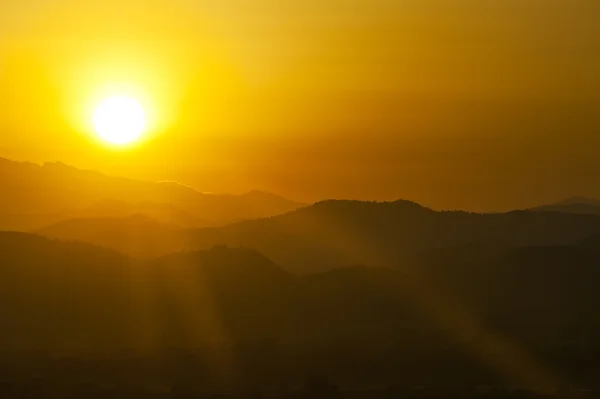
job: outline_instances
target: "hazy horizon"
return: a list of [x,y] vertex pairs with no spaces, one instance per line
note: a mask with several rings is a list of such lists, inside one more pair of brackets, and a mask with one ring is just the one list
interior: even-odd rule
[[[216,192],[210,191],[204,191],[195,186],[181,181],[169,179],[153,179],[149,176],[133,174],[127,175],[128,174],[107,173],[102,170],[87,168],[82,168],[76,165],[69,164],[59,160],[51,161],[34,162],[27,160],[21,160],[11,159],[4,157],[0,153],[0,158],[12,162],[30,164],[41,166],[45,164],[62,164],[68,167],[83,171],[91,171],[100,173],[109,177],[124,178],[143,181],[150,183],[175,183],[195,190],[202,194],[221,195],[242,195],[254,192],[261,192],[281,197],[287,200],[294,201],[301,204],[308,205],[323,201],[334,200],[350,200],[372,202],[383,202],[406,201],[413,202],[425,207],[438,211],[459,211],[489,213],[506,212],[517,210],[523,210],[562,203],[566,201],[578,203],[579,202],[600,201],[594,197],[575,194],[563,197],[550,198],[545,202],[541,202],[523,201],[523,205],[504,209],[479,209],[479,210],[463,208],[435,207],[423,202],[410,198],[398,197],[376,198],[356,196],[340,197],[326,197],[303,201],[293,197],[287,196],[277,192],[265,190],[256,187],[243,191]],[[111,198],[105,198],[107,201]]]
[[[596,154],[600,138],[600,78],[600,8],[595,0],[467,1],[294,1],[282,3],[266,0],[253,2],[165,0],[104,2],[23,0],[0,5],[0,156],[33,162],[56,161],[119,175],[156,180],[176,180],[205,192],[239,192],[260,189],[308,203],[327,198],[351,198],[377,200],[408,199],[439,209],[466,209],[474,211],[501,211],[552,202],[576,195],[600,198],[600,162]],[[124,92],[138,99],[147,111],[148,132],[133,148],[115,149],[102,144],[91,125],[93,107],[103,97]]]

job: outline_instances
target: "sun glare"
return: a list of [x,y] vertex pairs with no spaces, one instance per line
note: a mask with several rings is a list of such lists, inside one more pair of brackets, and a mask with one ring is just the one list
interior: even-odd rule
[[126,96],[116,96],[105,99],[97,108],[94,113],[93,121],[96,132],[102,139],[112,144],[123,145],[131,143],[139,139],[145,131],[147,126],[146,114],[141,104],[133,98]]

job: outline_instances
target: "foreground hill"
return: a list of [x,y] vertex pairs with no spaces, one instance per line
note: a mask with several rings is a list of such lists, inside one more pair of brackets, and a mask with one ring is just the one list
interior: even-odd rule
[[[554,384],[563,381],[554,375],[595,382],[593,355],[600,350],[600,316],[596,310],[600,303],[599,278],[600,251],[576,246],[536,246],[514,249],[497,246],[466,246],[436,250],[420,258],[418,268],[407,269],[352,266],[300,277],[286,272],[255,250],[216,247],[211,250],[176,254],[145,261],[134,261],[118,253],[86,244],[61,242],[23,233],[0,233],[0,309],[3,327],[0,331],[0,359],[19,353],[19,359],[28,359],[45,353],[83,357],[102,354],[104,358],[128,352],[161,358],[170,372],[160,374],[162,378],[173,376],[206,388],[218,383],[270,386],[316,368],[344,385],[417,384],[508,384],[536,389],[539,375],[547,375]],[[128,385],[145,375],[152,384],[152,370],[145,361],[130,369],[91,371],[94,379],[113,373],[126,378]],[[517,360],[537,369],[534,377],[514,371]],[[571,368],[572,356],[577,356],[577,368]],[[225,369],[231,379],[220,380]],[[170,348],[178,348],[177,362]],[[77,375],[85,375],[86,370],[77,370]]]
[[[202,193],[190,187],[173,182],[150,182],[110,176],[98,172],[78,169],[61,163],[46,163],[42,165],[16,162],[0,158],[0,229],[32,230],[67,218],[78,217],[122,217],[141,212],[165,222],[190,226],[194,223],[198,226],[217,225],[242,220],[270,216],[296,209],[302,205],[271,194],[256,191],[241,195],[219,195]],[[93,214],[94,208],[99,211],[97,203],[107,200],[126,203],[114,208],[114,213],[107,212],[111,207],[104,207],[101,214]],[[190,217],[181,217],[187,213]]]
[[[600,320],[595,309],[600,303],[596,282],[600,280],[600,250],[576,246],[532,246],[513,249],[499,246],[464,246],[430,251],[415,259],[413,268],[386,268],[351,266],[300,277],[285,271],[269,259],[254,250],[215,247],[210,250],[175,254],[144,261],[135,261],[115,252],[87,244],[52,240],[29,234],[0,232],[0,269],[1,305],[5,315],[15,323],[1,333],[10,335],[32,323],[37,326],[26,334],[19,332],[17,340],[26,340],[28,335],[54,330],[45,339],[49,343],[58,335],[67,334],[71,327],[63,329],[59,323],[81,323],[82,333],[96,335],[95,330],[86,328],[118,328],[96,339],[118,339],[113,334],[130,334],[131,322],[143,322],[137,317],[152,317],[163,338],[191,340],[281,336],[325,336],[342,332],[354,334],[369,326],[377,331],[428,322],[431,329],[437,323],[447,323],[444,307],[455,306],[468,313],[479,322],[520,335],[547,329],[545,337],[560,338],[560,332],[579,331],[580,343],[592,338],[592,324]],[[584,325],[591,329],[584,334],[580,328]],[[176,336],[195,333],[199,336]]]
[[237,223],[229,226],[194,230],[190,232],[190,244],[193,248],[202,249],[218,244],[255,248],[280,264],[300,272],[351,264],[380,265],[384,266],[409,261],[414,254],[427,250],[470,244],[501,244],[507,246],[553,245],[569,245],[600,232],[600,216],[551,212],[518,211],[500,214],[478,214],[463,212],[437,212],[408,201],[385,202],[333,201],[322,202],[279,216]]
[[115,343],[125,330],[123,324],[128,316],[123,313],[125,300],[131,281],[129,259],[115,252],[82,243],[64,243],[32,235],[21,233],[0,232],[0,312],[2,316],[1,351],[29,351],[55,349],[79,349],[99,342],[94,335],[102,336],[105,341]]
[[23,233],[0,232],[0,311],[3,316],[3,328],[0,332],[0,355],[5,352],[42,350],[59,353],[100,352],[104,350],[147,350],[171,346],[193,346],[208,341],[240,338],[258,329],[265,335],[265,326],[273,324],[271,319],[286,302],[281,299],[293,292],[295,277],[281,270],[271,261],[254,251],[217,248],[204,252],[175,255],[150,261],[136,261],[118,253],[87,244],[75,242],[63,242]]

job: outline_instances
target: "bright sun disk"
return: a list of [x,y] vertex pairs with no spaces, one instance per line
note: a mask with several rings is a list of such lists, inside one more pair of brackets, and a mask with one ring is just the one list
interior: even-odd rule
[[134,142],[141,137],[145,130],[147,124],[144,109],[138,101],[128,96],[115,96],[106,99],[95,109],[93,120],[95,130],[102,139],[113,144],[122,145]]

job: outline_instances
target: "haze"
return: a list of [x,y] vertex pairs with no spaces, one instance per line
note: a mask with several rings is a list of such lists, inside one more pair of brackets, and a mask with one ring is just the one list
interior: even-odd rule
[[[8,158],[38,162],[58,160],[79,166],[147,180],[177,180],[203,191],[240,193],[254,188],[269,191],[309,203],[323,198],[410,199],[439,209],[502,210],[527,207],[575,195],[600,196],[600,162],[598,158],[600,87],[600,7],[597,0],[413,1],[371,0],[229,1],[152,0],[140,1],[20,0],[1,3],[0,14],[0,152]],[[90,126],[89,105],[116,90],[130,91],[146,104],[152,133],[135,149],[115,151],[97,144]]]
[[277,399],[501,399],[600,398],[600,156],[600,0],[0,0],[0,398]]

